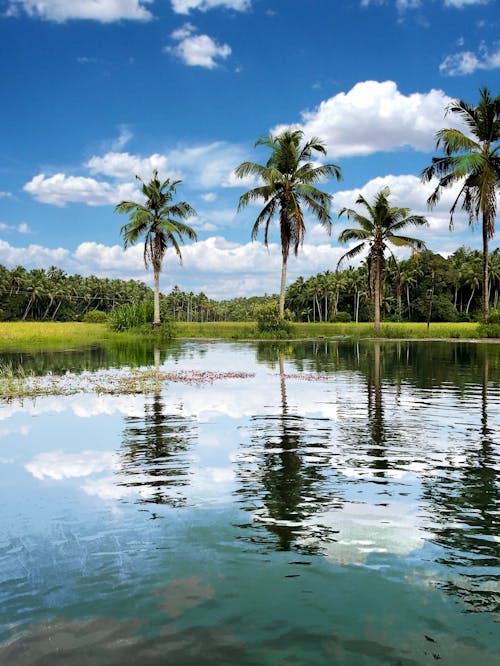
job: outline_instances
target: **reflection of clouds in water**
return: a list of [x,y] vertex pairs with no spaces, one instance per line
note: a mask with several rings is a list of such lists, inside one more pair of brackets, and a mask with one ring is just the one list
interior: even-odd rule
[[[169,413],[182,414],[196,420],[213,421],[222,416],[234,419],[241,419],[265,411],[272,412],[280,402],[279,389],[279,375],[272,371],[258,373],[255,377],[242,379],[223,379],[208,385],[190,385],[179,383],[168,383],[162,393],[168,403]],[[77,395],[61,396],[44,396],[22,403],[15,401],[0,406],[0,420],[7,420],[20,413],[31,416],[55,413],[70,412],[81,418],[87,418],[103,415],[121,414],[139,417],[143,414],[145,395],[98,395],[91,393],[82,393]],[[296,410],[303,414],[322,416],[335,421],[337,417],[337,409],[334,395],[327,401],[322,399],[325,382],[304,382],[298,379],[288,379],[286,385],[290,410]]]
[[[361,504],[347,502],[343,504],[342,511],[331,511],[316,515],[305,521],[304,527],[307,532],[314,532],[316,527],[320,525],[323,529],[335,534],[335,542],[322,544],[322,549],[328,560],[340,564],[364,564],[371,553],[387,553],[399,556],[405,556],[423,546],[425,536],[421,518],[417,515],[418,505],[387,501],[384,506]],[[314,545],[315,537],[299,537],[299,542],[303,545]]]
[[75,454],[71,454],[58,450],[39,454],[31,461],[25,465],[25,469],[31,473],[35,478],[42,480],[48,478],[55,480],[60,480],[72,478],[78,478],[92,475],[117,466],[117,456],[114,452],[106,451],[96,451],[88,450]]
[[[24,466],[38,480],[62,480],[89,477],[81,488],[87,494],[108,501],[134,496],[138,496],[146,500],[152,498],[158,490],[158,482],[162,477],[149,475],[146,468],[144,473],[136,474],[132,477],[121,472],[120,459],[118,454],[112,451],[99,451],[87,450],[74,454],[59,450],[40,453]],[[214,501],[225,501],[230,497],[235,485],[235,473],[232,466],[203,466],[198,456],[190,456],[191,465],[187,482],[183,479],[182,492],[191,502]],[[165,476],[161,487],[164,492],[174,494],[179,490],[174,477]],[[98,475],[112,470],[114,474]]]
[[180,491],[188,503],[223,502],[230,500],[235,484],[235,474],[232,467],[191,467],[187,485],[179,486],[172,477],[165,477],[164,484],[158,486],[159,477],[146,474],[135,474],[131,486],[131,477],[118,473],[87,480],[81,488],[88,495],[97,497],[104,501],[110,501],[124,499],[128,497],[139,497],[143,500],[152,500],[160,488],[162,493],[175,499]]
[[27,436],[30,432],[30,427],[27,425],[20,425],[22,426],[0,428],[0,437],[7,437],[13,435]]

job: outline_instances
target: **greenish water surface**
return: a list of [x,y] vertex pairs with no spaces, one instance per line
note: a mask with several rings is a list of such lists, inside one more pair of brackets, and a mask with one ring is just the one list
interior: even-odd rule
[[150,347],[2,355],[0,361],[40,375],[154,365],[168,372],[251,373],[206,383],[170,382],[151,395],[69,395],[0,403],[0,663],[18,666],[186,664],[408,666],[439,664],[487,666],[500,663],[499,554],[500,345],[420,342],[397,343],[333,341],[321,343],[186,343],[155,350]]

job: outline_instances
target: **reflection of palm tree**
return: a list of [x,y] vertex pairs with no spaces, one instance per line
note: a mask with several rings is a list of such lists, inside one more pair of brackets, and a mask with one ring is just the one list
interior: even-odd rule
[[263,506],[258,511],[268,532],[277,537],[276,549],[288,551],[297,546],[296,542],[299,537],[308,536],[304,522],[314,512],[323,510],[332,503],[329,497],[320,493],[320,486],[327,480],[323,470],[328,468],[328,433],[321,433],[320,438],[325,445],[325,463],[317,461],[318,449],[323,443],[315,441],[315,462],[308,461],[308,449],[314,436],[302,416],[290,412],[287,396],[283,349],[274,348],[280,371],[280,414],[268,416],[254,417],[254,431],[253,442],[258,448],[258,453],[252,457],[252,464],[245,469],[245,462],[240,462],[239,475],[243,486],[240,492],[249,510],[254,511],[259,497]]
[[444,548],[440,562],[450,568],[450,581],[447,586],[478,611],[499,611],[498,594],[493,590],[497,582],[498,560],[498,545],[497,540],[500,527],[498,516],[498,507],[500,503],[500,491],[497,481],[497,455],[488,422],[488,399],[489,365],[488,350],[484,349],[482,361],[481,394],[481,423],[476,444],[469,440],[467,458],[464,465],[447,469],[447,474],[424,480],[424,498],[429,502],[436,542]]
[[369,424],[371,439],[371,446],[366,452],[375,458],[373,462],[373,467],[377,470],[375,474],[378,477],[385,477],[385,471],[389,466],[387,458],[385,454],[386,444],[386,439],[381,377],[381,343],[375,342],[373,346],[374,353],[373,362],[368,374],[367,382],[368,412]]
[[150,399],[146,399],[144,410],[144,417],[127,417],[123,437],[120,472],[127,477],[122,486],[135,487],[140,491],[146,491],[142,502],[177,505],[185,503],[185,498],[179,490],[183,486],[188,485],[188,479],[190,463],[187,454],[193,438],[190,424],[184,417],[165,413],[160,389]]

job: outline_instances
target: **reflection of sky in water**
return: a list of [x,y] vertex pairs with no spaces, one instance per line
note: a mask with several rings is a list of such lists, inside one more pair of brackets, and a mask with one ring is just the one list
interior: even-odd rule
[[[285,354],[259,358],[251,345],[207,345],[188,345],[186,353],[163,361],[165,371],[216,370],[256,373],[252,378],[220,380],[206,385],[169,384],[158,396],[76,395],[0,405],[0,475],[3,492],[0,547],[0,620],[5,626],[4,639],[30,624],[25,647],[47,645],[50,618],[63,618],[53,628],[53,638],[69,632],[77,638],[96,631],[91,619],[102,615],[111,618],[102,640],[130,641],[137,660],[155,635],[155,650],[173,651],[172,635],[196,652],[205,641],[220,656],[226,648],[238,663],[276,663],[287,658],[290,639],[303,663],[327,663],[341,656],[347,664],[428,663],[434,653],[459,663],[494,663],[489,650],[498,594],[498,446],[500,431],[499,366],[491,361],[487,399],[476,374],[462,363],[466,388],[448,379],[439,387],[416,386],[414,379],[390,373],[387,350],[381,360],[369,351],[351,367],[336,367],[338,354],[321,361]],[[207,633],[191,634],[193,646],[183,632],[197,625]],[[314,635],[323,643],[319,654],[311,642]],[[266,646],[267,662],[257,646]],[[292,613],[290,603],[303,610]]]

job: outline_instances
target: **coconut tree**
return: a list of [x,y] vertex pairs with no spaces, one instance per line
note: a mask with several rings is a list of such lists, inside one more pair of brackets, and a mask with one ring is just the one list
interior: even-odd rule
[[409,247],[414,254],[426,248],[422,240],[396,234],[408,226],[420,226],[429,224],[424,216],[410,215],[410,208],[390,207],[388,199],[390,194],[390,189],[386,186],[376,194],[373,205],[360,194],[355,203],[363,205],[366,209],[367,214],[363,215],[355,210],[344,207],[339,213],[339,218],[345,213],[348,219],[352,219],[359,224],[359,228],[347,228],[339,236],[338,240],[343,243],[351,241],[359,241],[339,259],[337,269],[344,260],[352,259],[361,253],[364,249],[368,249],[367,265],[369,290],[373,294],[374,306],[374,326],[376,331],[380,331],[380,319],[382,284],[382,271],[384,266],[386,250],[393,256],[388,244],[398,247]]
[[493,98],[488,88],[481,88],[478,106],[473,106],[462,100],[456,100],[449,105],[447,111],[457,115],[465,124],[467,134],[457,129],[447,128],[438,131],[436,135],[436,148],[442,147],[445,156],[433,157],[431,165],[422,171],[421,178],[426,183],[437,177],[438,184],[428,200],[429,207],[433,207],[439,200],[444,188],[460,183],[460,190],[450,210],[450,229],[453,228],[453,218],[456,207],[461,200],[463,210],[468,214],[469,224],[474,225],[481,217],[483,250],[482,281],[482,302],[483,318],[487,322],[489,306],[488,289],[488,244],[494,233],[494,226],[496,214],[497,194],[500,190],[500,95]]
[[251,237],[255,240],[261,227],[264,227],[264,245],[268,246],[269,229],[273,219],[278,218],[279,222],[282,256],[282,264],[279,309],[280,316],[284,317],[284,309],[287,263],[291,248],[296,256],[305,236],[304,208],[312,214],[327,231],[331,233],[330,203],[332,196],[316,188],[315,184],[331,177],[341,178],[341,168],[334,164],[320,164],[309,161],[315,152],[326,156],[326,148],[319,138],[312,138],[304,143],[302,130],[286,130],[277,136],[269,135],[262,137],[256,142],[255,146],[263,145],[272,151],[265,165],[252,162],[244,162],[237,167],[234,174],[239,178],[257,176],[263,184],[250,190],[241,196],[239,200],[238,211],[253,202],[264,202],[264,207],[259,214],[252,228]]
[[147,270],[152,264],[154,275],[154,327],[160,326],[159,288],[159,278],[165,253],[169,246],[173,247],[181,263],[182,259],[180,244],[184,242],[184,236],[196,240],[197,236],[195,231],[182,221],[197,214],[194,210],[186,201],[172,202],[177,188],[181,181],[159,180],[157,170],[153,170],[153,179],[146,183],[138,176],[135,177],[142,183],[142,191],[147,201],[143,204],[130,201],[123,201],[116,206],[115,212],[129,214],[131,220],[121,228],[125,248],[136,243],[140,238],[144,236],[144,262]]

